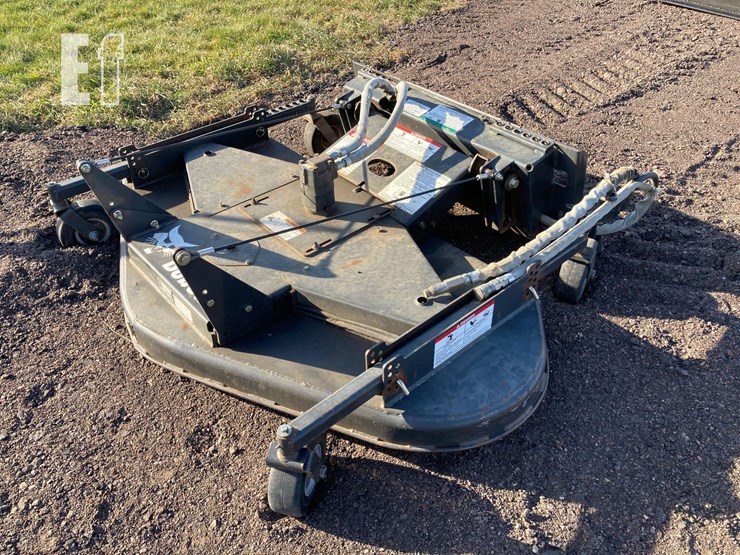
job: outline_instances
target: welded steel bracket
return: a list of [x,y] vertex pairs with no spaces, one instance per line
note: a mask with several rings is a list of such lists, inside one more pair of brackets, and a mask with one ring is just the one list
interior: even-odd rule
[[383,398],[385,406],[389,406],[397,399],[404,395],[409,391],[406,383],[408,380],[404,366],[404,360],[402,356],[395,356],[382,364],[383,370]]
[[527,301],[536,294],[532,291],[536,292],[541,276],[542,265],[540,261],[536,261],[528,266],[527,269],[526,278],[523,289],[523,297],[525,301]]
[[148,200],[99,168],[92,161],[79,161],[77,165],[82,176],[89,188],[95,195],[122,237],[127,241],[138,234],[161,226],[176,219],[173,215]]
[[179,269],[208,318],[215,346],[222,346],[245,335],[270,321],[273,316],[273,303],[271,298],[201,257],[194,257],[184,249],[179,249],[174,253],[173,258]]

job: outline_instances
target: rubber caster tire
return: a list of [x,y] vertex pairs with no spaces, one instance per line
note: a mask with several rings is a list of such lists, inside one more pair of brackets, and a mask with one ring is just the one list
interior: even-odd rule
[[[293,473],[271,467],[268,480],[268,504],[273,512],[297,518],[302,518],[306,516],[317,493],[319,482],[302,473]],[[320,457],[323,467],[326,455],[325,439],[313,445],[313,449]]]
[[310,155],[316,155],[323,152],[338,140],[344,133],[341,119],[339,115],[331,113],[329,114],[322,114],[327,124],[333,133],[333,137],[326,137],[312,121],[308,123],[304,131],[304,146]]
[[599,249],[599,243],[594,239],[589,239],[586,248],[577,255],[579,260],[568,260],[561,265],[555,281],[553,292],[556,298],[563,301],[574,304],[580,301],[584,294],[589,282],[595,276],[595,267],[596,259]]
[[92,238],[84,236],[61,218],[57,218],[56,225],[56,232],[57,238],[62,247],[66,248],[77,245],[84,246],[106,243],[110,241],[117,241],[119,235],[117,230],[113,225],[105,210],[96,199],[85,199],[71,204],[68,209],[73,210],[93,226],[98,235]]

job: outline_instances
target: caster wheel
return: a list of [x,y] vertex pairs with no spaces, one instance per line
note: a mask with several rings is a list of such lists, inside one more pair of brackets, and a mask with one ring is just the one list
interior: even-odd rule
[[101,244],[118,239],[118,232],[111,222],[105,210],[96,199],[86,199],[71,204],[68,210],[73,210],[95,228],[88,236],[84,236],[61,218],[57,218],[56,225],[56,231],[57,237],[62,247],[70,247],[76,245],[86,246],[96,244]]
[[336,114],[330,113],[328,114],[322,114],[327,124],[329,129],[319,129],[314,122],[309,122],[306,127],[304,133],[304,145],[310,155],[315,155],[325,151],[344,134],[343,128],[340,116]]
[[[319,481],[314,479],[303,473],[293,473],[271,467],[268,482],[268,502],[272,511],[281,514],[301,518],[307,514],[318,489]],[[323,470],[325,458],[325,438],[311,447],[315,454],[320,457]]]
[[575,256],[574,259],[568,260],[561,265],[558,275],[555,281],[553,293],[559,299],[563,301],[575,304],[582,298],[588,284],[595,274],[595,264],[599,246],[596,240],[589,238],[586,248]]

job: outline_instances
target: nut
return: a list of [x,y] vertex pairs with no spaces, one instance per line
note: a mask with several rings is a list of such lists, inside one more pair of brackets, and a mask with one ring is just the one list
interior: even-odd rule
[[287,424],[283,424],[278,427],[276,435],[277,439],[286,439],[290,437],[293,433],[293,429],[291,425]]

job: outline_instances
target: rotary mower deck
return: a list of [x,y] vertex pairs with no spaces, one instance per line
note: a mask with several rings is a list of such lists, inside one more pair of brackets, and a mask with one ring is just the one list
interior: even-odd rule
[[[57,234],[62,245],[102,243],[120,237],[121,294],[128,328],[137,350],[172,371],[296,417],[280,427],[267,451],[269,504],[275,512],[304,516],[326,471],[325,435],[329,428],[374,444],[402,450],[453,451],[484,445],[512,431],[534,413],[548,384],[548,360],[537,287],[542,276],[557,270],[556,296],[575,303],[591,278],[602,234],[619,230],[635,222],[653,199],[657,177],[624,168],[607,176],[585,196],[586,156],[582,151],[358,64],[353,78],[331,106],[317,111],[312,99],[269,110],[251,107],[241,115],[140,148],[122,147],[116,160],[78,161],[79,176],[47,187],[57,218]],[[456,201],[476,211],[483,226],[499,232],[514,230],[524,245],[502,261],[487,265],[434,233]],[[298,117],[307,119],[304,141],[308,159],[270,137],[270,128]],[[630,215],[617,219],[631,195],[639,190],[644,195]],[[69,199],[90,190],[97,198],[70,203]]]

